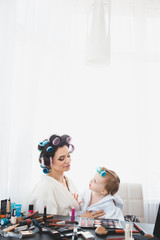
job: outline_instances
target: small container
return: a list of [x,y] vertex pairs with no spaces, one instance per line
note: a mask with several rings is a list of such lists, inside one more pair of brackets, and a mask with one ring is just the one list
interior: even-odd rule
[[22,205],[20,204],[15,204],[16,213],[16,217],[21,217],[21,211]]
[[3,226],[9,223],[9,219],[7,218],[3,218],[3,220],[2,218],[0,222],[1,224]]
[[73,206],[71,213],[71,221],[75,221],[75,208]]
[[28,230],[28,225],[23,225],[25,226],[20,226],[15,228],[14,231],[14,232],[18,232],[26,230]]
[[12,224],[16,224],[17,220],[16,215],[16,210],[15,207],[12,211],[11,220],[10,220]]
[[34,232],[29,230],[25,230],[27,231],[20,231],[19,236],[19,238],[29,237],[33,237],[34,236]]
[[125,229],[125,240],[129,240],[130,239],[130,235],[129,224],[126,224]]
[[77,229],[76,226],[73,230],[72,236],[72,240],[77,240],[78,238]]
[[86,232],[82,232],[81,234],[84,239],[89,240],[94,240],[95,238],[92,234],[92,233],[88,231]]
[[14,207],[15,209],[15,205],[16,203],[15,202],[11,202],[11,214],[12,214]]
[[6,216],[9,220],[11,217],[11,204],[10,197],[7,202],[6,212]]
[[6,218],[6,211],[7,203],[7,199],[3,200],[1,200],[1,217],[0,218]]
[[49,233],[53,236],[52,237],[55,239],[60,237],[60,233],[56,230],[55,229],[51,229],[50,231],[49,229]]
[[29,206],[28,213],[31,214],[33,213],[33,204],[30,204]]

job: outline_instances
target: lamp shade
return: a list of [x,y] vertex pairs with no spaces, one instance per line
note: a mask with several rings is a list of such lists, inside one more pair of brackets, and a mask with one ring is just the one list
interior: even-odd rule
[[[104,3],[104,0],[94,0],[94,1],[89,12],[88,22],[87,43],[87,62],[93,64],[102,64],[109,63],[110,59],[110,4]],[[107,8],[107,11],[105,11],[105,8]]]

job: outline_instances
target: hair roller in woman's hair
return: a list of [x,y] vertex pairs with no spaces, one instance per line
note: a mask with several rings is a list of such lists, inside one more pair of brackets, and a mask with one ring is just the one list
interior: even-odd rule
[[74,150],[74,145],[70,144],[69,145],[69,151],[71,154]]
[[49,147],[48,146],[46,150],[48,151],[46,152],[50,152],[54,149],[50,146]]
[[44,167],[45,166],[44,162],[44,158],[42,156],[41,161],[41,166]]
[[52,164],[52,157],[50,157],[50,168]]
[[60,138],[58,137],[56,137],[52,142],[53,145],[56,146],[60,143]]
[[47,167],[43,167],[43,172],[44,174],[48,174],[50,171]]
[[39,145],[43,147],[43,142],[39,142]]
[[66,139],[66,142],[69,143],[70,143],[72,139],[71,138],[69,135]]
[[44,142],[39,142],[39,144],[42,148],[43,147],[50,141],[46,140],[42,141]]

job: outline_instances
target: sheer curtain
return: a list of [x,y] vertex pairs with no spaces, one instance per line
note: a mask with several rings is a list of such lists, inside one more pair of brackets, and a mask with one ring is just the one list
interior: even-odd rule
[[104,1],[104,6],[108,7],[108,14],[105,18],[105,27],[109,26],[109,55],[108,64],[87,64],[89,18],[92,5],[95,1],[77,0],[0,0],[0,6],[0,111],[1,115],[0,122],[0,131],[1,135],[0,144],[1,153],[0,184],[0,199],[11,197],[11,201],[22,203],[23,209],[27,210],[30,191],[42,172],[39,166],[37,146],[38,142],[54,133],[62,134],[66,133],[71,135],[75,146],[75,150],[72,156],[72,166],[68,176],[72,178],[81,192],[86,186],[98,166],[105,166],[116,171],[120,177],[121,181],[136,182],[142,183],[145,203],[145,222],[154,222],[158,203],[160,198],[159,175],[158,163],[160,156],[159,148],[160,142],[160,113],[159,109],[160,97],[159,93],[160,89],[160,44],[160,2],[150,0],[146,1],[120,0]]

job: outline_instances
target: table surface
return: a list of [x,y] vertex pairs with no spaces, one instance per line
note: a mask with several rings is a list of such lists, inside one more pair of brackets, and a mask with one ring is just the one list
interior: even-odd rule
[[[26,240],[49,240],[53,239],[52,235],[48,233],[36,232],[38,233],[35,233],[34,237],[27,237]],[[111,235],[104,237],[100,237],[95,234],[95,229],[87,228],[83,228],[83,230],[91,232],[97,240],[102,239],[100,240],[110,238],[122,237],[125,235]],[[137,223],[143,230],[149,234],[153,234],[153,232],[154,224],[141,223]],[[61,216],[54,216],[53,219],[72,220],[69,218],[71,217]],[[5,240],[14,240],[18,238],[13,237],[8,237],[6,238],[2,238]],[[125,224],[129,222],[121,222],[123,226],[124,230],[125,228]],[[83,239],[80,234],[79,236],[78,234],[78,238],[79,240]],[[68,237],[68,239],[72,239],[72,237]],[[74,219],[78,221],[79,218]],[[37,227],[36,230],[37,232]]]

